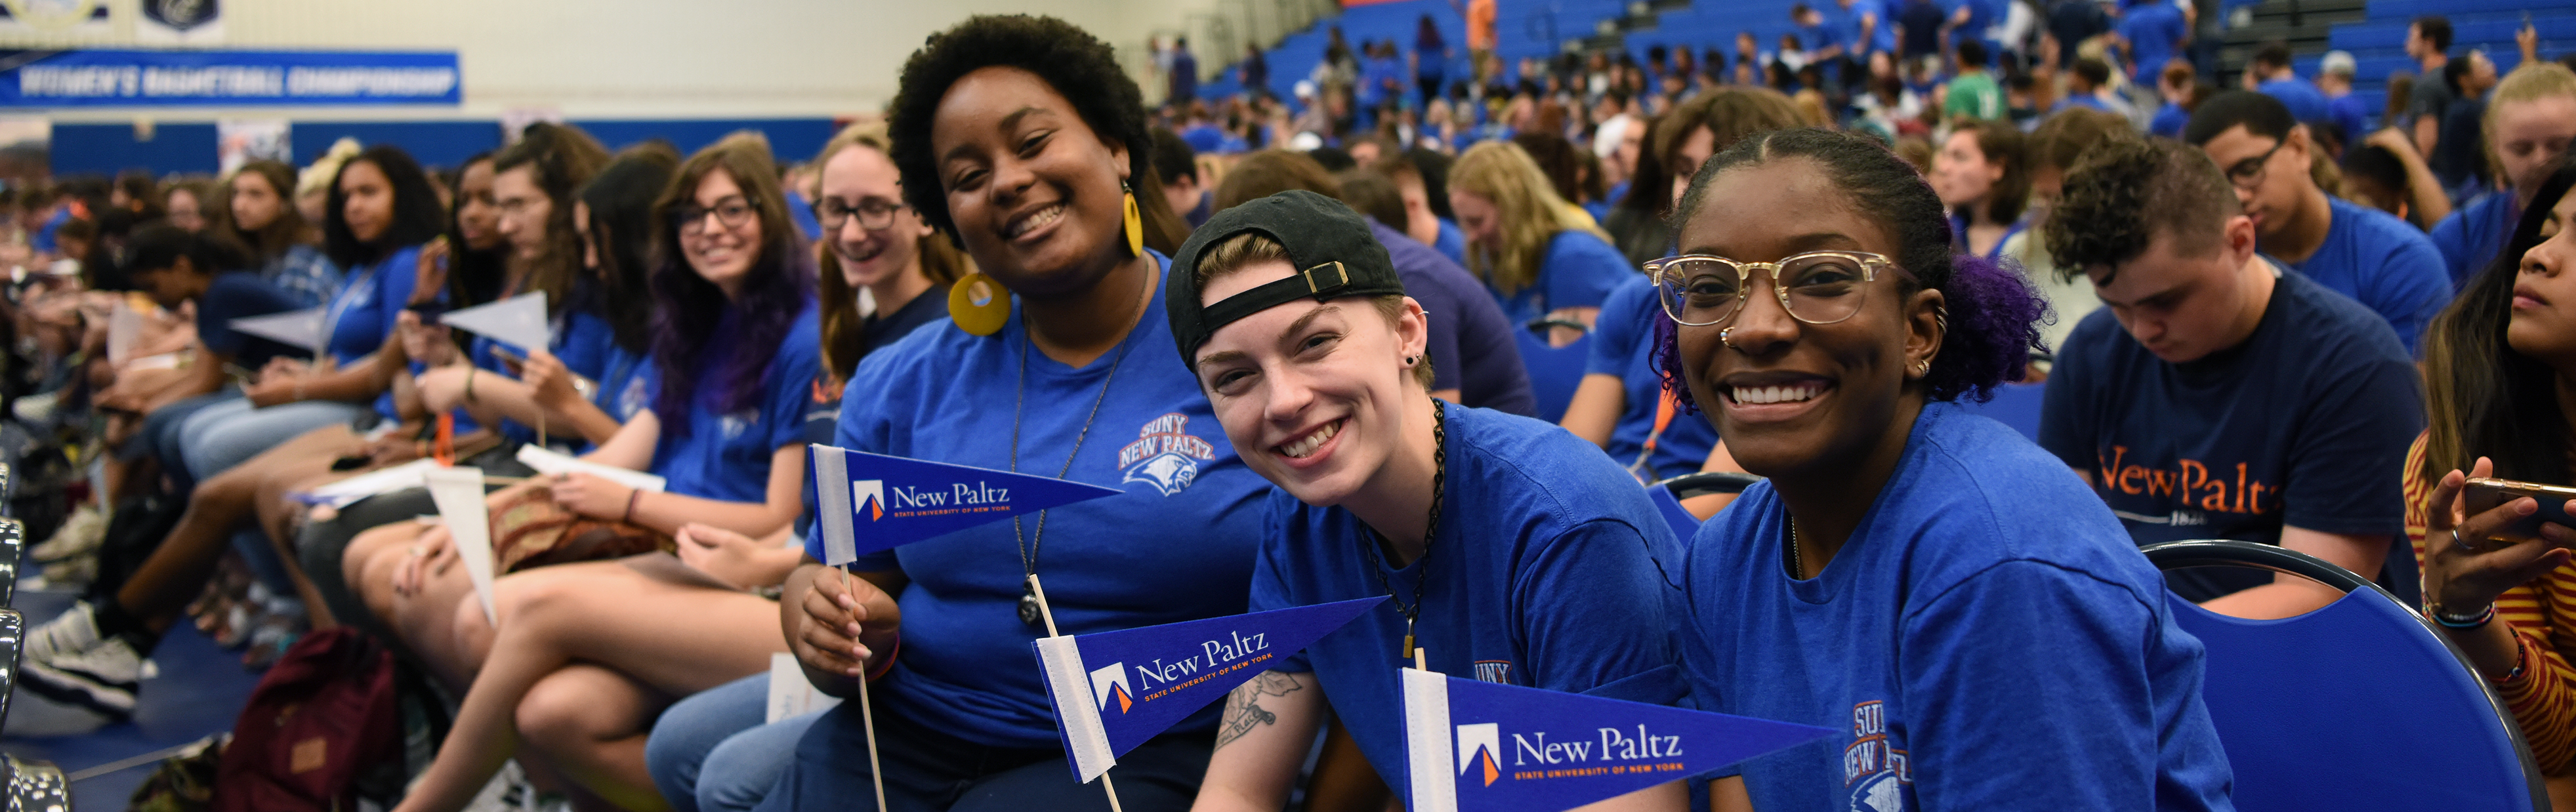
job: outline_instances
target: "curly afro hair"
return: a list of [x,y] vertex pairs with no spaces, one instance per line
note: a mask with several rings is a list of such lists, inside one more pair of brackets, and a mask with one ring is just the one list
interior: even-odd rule
[[[2016,269],[1978,257],[1953,253],[1949,221],[1937,196],[1913,168],[1873,137],[1816,129],[1785,129],[1751,135],[1710,159],[1700,169],[1674,218],[1676,230],[1702,207],[1710,181],[1724,172],[1784,159],[1813,160],[1860,214],[1879,223],[1898,243],[1896,262],[1913,276],[1902,286],[1907,295],[1926,288],[1943,292],[1946,327],[1923,385],[1929,401],[1988,400],[1994,387],[2022,378],[2032,349],[2044,350],[2038,326],[2048,313],[2046,303]],[[1696,409],[1682,374],[1675,326],[1666,318],[1655,320],[1658,344],[1656,363],[1665,383],[1689,408]]]
[[2121,138],[2100,144],[2065,175],[2062,196],[2039,234],[2064,278],[2071,280],[2092,270],[2104,271],[2097,284],[2109,285],[2117,267],[2145,253],[2157,232],[2173,233],[2177,255],[2202,256],[2224,241],[2226,219],[2238,213],[2241,205],[2227,180],[2201,149],[2170,140]]
[[[889,155],[899,172],[906,201],[934,227],[955,237],[957,230],[947,207],[930,139],[937,107],[949,88],[962,77],[978,69],[1003,65],[1033,73],[1067,100],[1085,123],[1102,139],[1127,149],[1131,186],[1142,191],[1160,187],[1154,164],[1155,143],[1138,86],[1120,67],[1110,45],[1077,26],[1053,17],[1022,15],[978,15],[929,38],[906,62],[888,115]],[[1169,253],[1186,237],[1186,231],[1160,194],[1137,193],[1136,198],[1145,216],[1147,245]]]

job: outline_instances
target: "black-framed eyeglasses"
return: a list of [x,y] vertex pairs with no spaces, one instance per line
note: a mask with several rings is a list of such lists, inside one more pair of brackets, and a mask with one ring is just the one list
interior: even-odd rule
[[839,231],[852,215],[856,215],[861,229],[869,231],[880,231],[892,227],[897,213],[908,207],[904,204],[877,197],[862,198],[856,205],[848,205],[836,198],[825,197],[813,206],[812,211],[825,232]]
[[2269,160],[2286,145],[2286,138],[2277,140],[2274,146],[2259,156],[2239,161],[2227,169],[2227,177],[2231,184],[2240,189],[2252,189],[2260,185],[2266,179]]
[[683,206],[673,211],[671,218],[672,225],[678,233],[684,236],[697,236],[705,231],[707,219],[711,215],[726,228],[739,228],[751,222],[757,212],[750,204],[738,197],[728,197],[711,207]]
[[1786,312],[1803,323],[1830,324],[1850,318],[1862,306],[1867,286],[1882,270],[1899,269],[1891,259],[1870,252],[1818,251],[1794,255],[1775,262],[1741,262],[1711,255],[1681,255],[1645,263],[1663,309],[1676,323],[1686,326],[1714,326],[1733,320],[1749,297],[1751,275],[1758,270],[1770,272],[1775,294]]

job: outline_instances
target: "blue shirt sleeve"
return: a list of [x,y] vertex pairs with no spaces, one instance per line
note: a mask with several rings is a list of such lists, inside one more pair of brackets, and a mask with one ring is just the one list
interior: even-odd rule
[[1584,371],[1586,375],[1599,374],[1624,377],[1639,343],[1652,333],[1644,317],[1651,315],[1639,306],[1641,302],[1652,304],[1652,285],[1641,278],[1617,289],[1604,304],[1594,326],[1590,348]]
[[1625,257],[1606,242],[1588,232],[1573,231],[1561,233],[1552,240],[1543,260],[1538,283],[1546,297],[1546,306],[1550,309],[1577,307],[1600,307],[1620,285],[1636,275]]
[[[891,447],[891,424],[883,410],[893,402],[892,396],[844,397],[832,436],[834,447],[877,453],[900,455],[902,450]],[[876,353],[862,360],[843,392],[884,393],[886,372],[894,365],[897,353]],[[900,566],[894,549],[859,555],[851,569],[860,572],[878,572],[899,570]],[[824,560],[820,533],[809,528],[806,537],[806,553],[818,562]]]
[[[1292,608],[1298,605],[1290,595],[1279,574],[1280,565],[1274,557],[1274,545],[1266,543],[1258,547],[1255,557],[1246,613]],[[1282,517],[1294,507],[1293,497],[1275,491],[1264,499],[1263,539],[1278,539],[1286,536]],[[1301,649],[1278,660],[1276,665],[1266,670],[1288,673],[1309,673],[1315,669],[1306,650]]]
[[2433,227],[2427,236],[2442,256],[2448,276],[2457,287],[2478,269],[2469,266],[2472,261],[2465,220],[2469,207],[2463,206],[2454,209]]
[[[1672,589],[1664,562],[1680,562],[1669,541],[1657,549],[1639,529],[1617,520],[1595,519],[1575,526],[1533,552],[1532,561],[1519,569],[1513,600],[1521,611],[1533,686],[1662,705],[1673,705],[1689,693],[1668,636],[1676,619],[1668,616],[1662,601],[1609,600],[1610,596],[1656,595]],[[1615,586],[1604,579],[1629,581]]]
[[[2045,769],[1913,771],[1920,809],[2133,809],[2157,795],[2162,721],[2151,671],[2139,668],[2140,653],[2158,647],[2147,637],[2169,627],[2130,590],[2044,562],[2013,559],[1966,578],[1901,620],[1898,665],[1910,708],[1914,763],[2047,765]],[[2015,712],[2029,706],[2033,694],[2065,699],[2048,703],[2048,713]],[[2032,652],[2048,652],[2046,667],[2033,671]]]
[[2452,287],[2444,259],[2430,241],[2401,222],[2389,224],[2405,229],[2396,248],[2383,259],[2377,279],[2372,284],[2370,307],[2387,318],[2408,352],[2414,352],[2430,322],[2451,299]]

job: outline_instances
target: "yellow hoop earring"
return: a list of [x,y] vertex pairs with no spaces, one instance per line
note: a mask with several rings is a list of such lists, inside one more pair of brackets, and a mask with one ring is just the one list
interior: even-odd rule
[[1123,196],[1123,218],[1122,229],[1128,251],[1131,257],[1140,257],[1145,255],[1143,225],[1141,219],[1141,212],[1136,196],[1126,181],[1122,180],[1121,184]]
[[968,274],[953,284],[948,295],[948,308],[954,322],[960,329],[973,335],[988,336],[999,332],[1006,322],[1010,312],[1010,303],[1007,293],[990,277],[978,271]]

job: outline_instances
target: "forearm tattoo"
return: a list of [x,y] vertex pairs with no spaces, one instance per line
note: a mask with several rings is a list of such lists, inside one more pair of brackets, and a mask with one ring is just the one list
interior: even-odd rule
[[1257,704],[1262,696],[1284,696],[1303,689],[1302,683],[1292,675],[1270,670],[1261,674],[1229,693],[1222,719],[1220,731],[1215,747],[1221,748],[1251,732],[1257,727],[1276,723],[1277,715]]

